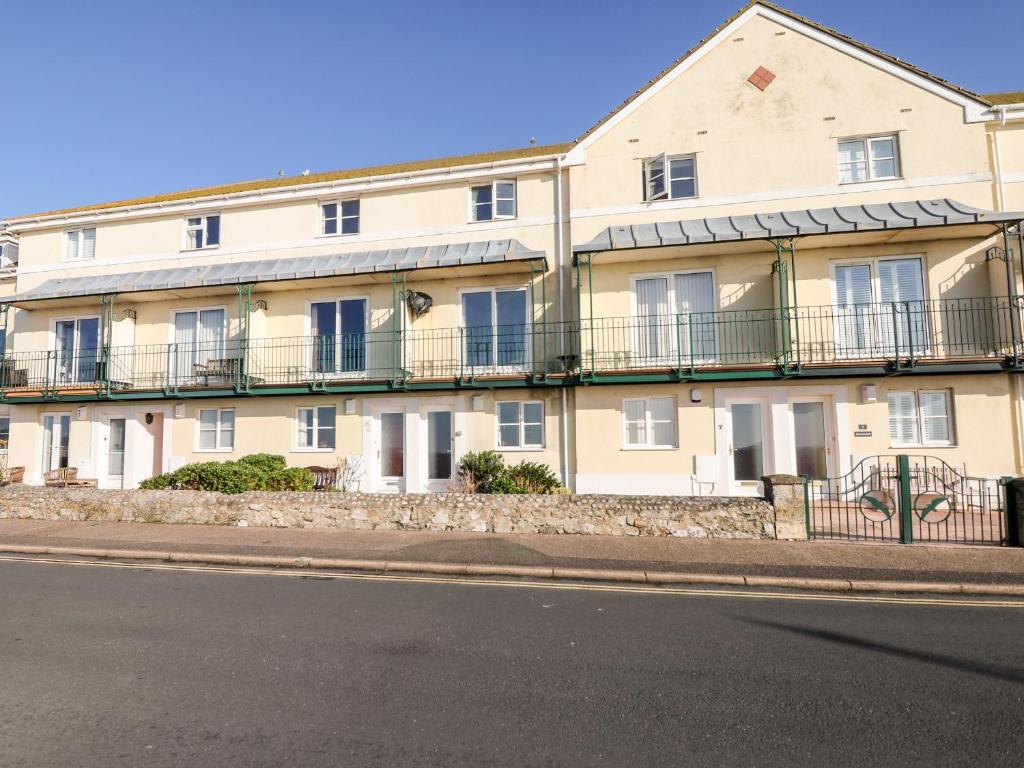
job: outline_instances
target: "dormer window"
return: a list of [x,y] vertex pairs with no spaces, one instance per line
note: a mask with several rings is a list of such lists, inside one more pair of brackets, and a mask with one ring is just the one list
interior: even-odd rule
[[647,201],[693,198],[697,196],[695,155],[682,155],[670,156],[663,154],[647,159],[644,163],[644,188]]
[[65,261],[74,261],[89,260],[95,258],[95,243],[96,231],[94,227],[67,231]]
[[215,247],[219,245],[220,224],[220,214],[190,217],[186,218],[186,235],[185,246],[186,250],[196,250]]
[[489,221],[499,219],[513,219],[516,215],[516,185],[514,181],[508,180],[499,180],[486,185],[472,186],[471,191],[471,215],[473,221]]

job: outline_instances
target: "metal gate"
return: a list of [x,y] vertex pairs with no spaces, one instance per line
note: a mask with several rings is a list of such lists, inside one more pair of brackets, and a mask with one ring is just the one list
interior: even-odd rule
[[997,479],[968,477],[937,457],[898,455],[870,457],[859,462],[845,475],[820,481],[805,480],[804,488],[808,535],[809,539],[830,539],[872,541],[987,544],[1005,544],[1008,538],[1007,485],[1009,478]]

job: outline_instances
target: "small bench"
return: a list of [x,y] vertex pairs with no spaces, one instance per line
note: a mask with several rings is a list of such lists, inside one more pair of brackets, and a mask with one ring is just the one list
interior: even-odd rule
[[45,472],[43,478],[45,487],[97,487],[97,482],[95,479],[77,478],[78,467],[63,467]]

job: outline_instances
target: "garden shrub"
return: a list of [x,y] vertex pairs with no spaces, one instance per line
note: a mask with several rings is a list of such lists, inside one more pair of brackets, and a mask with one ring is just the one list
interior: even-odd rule
[[470,452],[465,454],[460,461],[459,474],[460,480],[472,487],[478,493],[491,493],[491,487],[504,471],[504,458],[495,451]]
[[150,478],[140,484],[141,488],[154,490],[166,488],[211,491],[231,494],[249,491],[311,491],[314,486],[314,478],[311,472],[304,468],[287,468],[284,457],[267,454],[254,454],[235,461],[213,462],[202,462],[185,465],[174,472]]
[[520,488],[522,493],[539,494],[550,494],[562,487],[558,478],[549,466],[536,462],[524,461],[506,468],[502,477],[507,480],[515,487]]
[[546,465],[537,462],[523,461],[516,465],[506,467],[502,456],[494,451],[484,451],[466,453],[460,462],[459,475],[460,483],[471,492],[495,494],[543,494],[564,493],[568,491],[560,483],[554,472]]

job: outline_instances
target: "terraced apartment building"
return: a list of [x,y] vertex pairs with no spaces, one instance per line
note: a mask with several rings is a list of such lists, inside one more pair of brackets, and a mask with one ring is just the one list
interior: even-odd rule
[[9,278],[2,302],[6,345],[0,364],[0,407],[10,466],[25,466],[25,482],[41,483],[46,472],[70,465],[104,487],[127,487],[188,462],[267,452],[285,454],[290,464],[330,466],[347,455],[364,458],[363,490],[428,491],[447,489],[461,454],[484,449],[548,463],[579,493],[756,494],[764,473],[839,476],[863,455],[925,452],[986,477],[1024,472],[1021,224],[1024,209],[1024,94],[978,95],[767,2],[750,3],[572,143],[243,183],[9,218],[0,227]]

